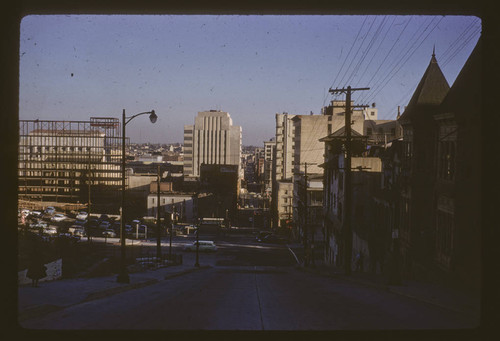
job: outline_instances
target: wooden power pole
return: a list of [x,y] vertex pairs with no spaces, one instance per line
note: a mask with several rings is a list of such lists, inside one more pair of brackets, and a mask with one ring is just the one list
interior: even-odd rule
[[[352,191],[351,180],[351,113],[352,109],[351,102],[351,95],[353,91],[362,90],[368,90],[371,88],[352,88],[348,85],[347,89],[330,89],[329,92],[334,93],[346,93],[345,126],[346,139],[345,146],[345,152],[344,171],[345,175],[344,196],[344,222],[343,226],[344,238],[344,256],[345,260],[344,263],[345,275],[351,275],[352,243],[351,209],[352,205],[351,198]],[[359,106],[363,108],[367,106]]]

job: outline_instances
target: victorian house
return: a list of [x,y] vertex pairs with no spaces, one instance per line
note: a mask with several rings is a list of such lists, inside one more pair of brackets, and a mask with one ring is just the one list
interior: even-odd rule
[[409,275],[423,277],[433,261],[433,251],[435,244],[435,236],[433,232],[433,195],[435,183],[435,170],[434,172],[436,133],[434,115],[439,112],[440,105],[447,94],[450,88],[438,64],[434,52],[429,64],[411,99],[399,120],[403,130],[403,146],[399,206],[400,211],[399,242],[403,265],[403,269]]
[[481,166],[482,161],[481,148],[481,121],[482,115],[481,100],[481,39],[476,46],[441,105],[440,110],[433,115],[437,135],[435,145],[436,154],[434,171],[435,179],[432,204],[434,245],[433,259],[437,267],[450,280],[463,283],[470,288],[478,289],[481,283],[481,200]]

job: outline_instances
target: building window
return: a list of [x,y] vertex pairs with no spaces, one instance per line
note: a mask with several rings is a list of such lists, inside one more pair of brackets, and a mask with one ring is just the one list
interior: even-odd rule
[[373,116],[375,115],[375,111],[371,111],[370,115],[371,113],[371,116]]
[[450,180],[454,179],[455,169],[455,142],[451,141],[441,141],[438,148],[439,152],[438,169],[438,176],[443,179]]

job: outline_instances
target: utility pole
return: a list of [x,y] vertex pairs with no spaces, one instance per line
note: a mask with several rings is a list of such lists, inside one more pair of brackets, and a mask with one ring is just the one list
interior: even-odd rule
[[345,175],[344,198],[344,207],[345,205],[344,214],[344,242],[345,260],[344,262],[345,272],[346,276],[351,274],[352,244],[351,207],[352,206],[351,199],[352,190],[351,181],[351,110],[352,112],[351,103],[351,95],[353,91],[362,90],[368,90],[371,88],[352,88],[348,85],[347,89],[330,89],[329,92],[334,93],[346,93],[345,126],[346,139],[345,146],[345,154],[344,169]]
[[160,215],[160,190],[161,170],[161,166],[162,165],[158,164],[157,171],[157,225],[157,238],[156,257],[157,261],[159,264],[161,257],[161,236]]
[[172,209],[170,213],[169,214],[170,217],[169,222],[169,259],[172,260],[172,242],[173,228],[175,213],[174,214],[175,210],[174,200],[172,197],[171,201],[171,205]]
[[305,262],[305,266],[309,266],[309,250],[307,246],[307,242],[308,222],[308,213],[307,192],[307,162],[305,163],[304,176],[304,208],[305,206],[304,213],[304,230],[303,234],[304,242]]
[[[92,148],[88,147],[88,153],[89,151],[88,158],[88,185],[88,210],[87,220],[89,220],[91,215],[91,149]],[[90,233],[87,229],[87,240],[88,242],[92,242],[92,233]]]

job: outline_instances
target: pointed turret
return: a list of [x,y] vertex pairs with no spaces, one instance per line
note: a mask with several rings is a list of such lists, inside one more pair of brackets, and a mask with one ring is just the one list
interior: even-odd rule
[[400,118],[401,123],[406,123],[411,121],[413,117],[417,112],[419,107],[426,106],[439,106],[450,89],[450,87],[443,74],[437,62],[435,55],[435,49],[433,49],[433,53],[429,64],[425,72],[408,104]]

